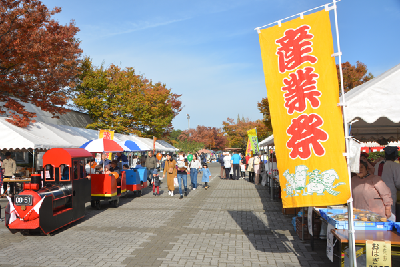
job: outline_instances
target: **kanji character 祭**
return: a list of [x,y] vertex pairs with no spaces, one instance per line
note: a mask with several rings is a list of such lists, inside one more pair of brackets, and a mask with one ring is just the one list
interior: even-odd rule
[[319,128],[324,122],[322,118],[317,114],[312,113],[308,115],[307,114],[303,114],[296,118],[292,119],[292,123],[287,129],[287,134],[291,136],[286,145],[291,151],[289,154],[290,158],[295,159],[297,156],[304,160],[309,158],[311,155],[311,146],[316,156],[322,156],[325,154],[325,150],[321,143],[328,140],[328,134],[323,130]]
[[312,28],[308,25],[303,25],[295,29],[289,29],[285,31],[284,36],[274,42],[279,45],[276,54],[278,57],[279,72],[282,73],[286,72],[288,70],[290,71],[295,69],[305,62],[309,62],[313,64],[317,62],[317,57],[307,54],[312,52],[312,41],[308,41],[315,36],[308,31]]
[[314,67],[305,67],[304,69],[300,69],[293,73],[289,74],[290,79],[285,78],[282,82],[286,85],[281,88],[282,91],[287,91],[284,95],[285,101],[285,106],[289,115],[292,115],[294,111],[301,113],[305,111],[307,106],[306,99],[310,102],[312,108],[317,108],[320,106],[320,102],[318,98],[321,96],[321,92],[317,90],[317,83],[316,79],[320,76],[316,73],[314,73]]

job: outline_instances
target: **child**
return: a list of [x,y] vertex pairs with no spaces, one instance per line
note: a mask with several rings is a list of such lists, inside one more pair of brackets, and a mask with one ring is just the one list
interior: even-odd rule
[[205,187],[203,187],[207,190],[209,187],[208,185],[209,179],[211,176],[210,170],[208,168],[207,163],[203,163],[202,166],[204,167],[200,170],[203,172],[202,181],[203,182],[205,182]]
[[123,170],[129,170],[129,168],[128,164],[124,164],[123,166]]
[[243,179],[245,176],[245,164],[242,163],[240,167],[241,167],[241,178]]
[[[159,196],[159,191],[160,181],[158,173],[156,169],[154,169],[153,172],[152,182],[153,186],[153,195],[156,196],[156,195]],[[157,195],[155,192],[155,188],[157,188]]]

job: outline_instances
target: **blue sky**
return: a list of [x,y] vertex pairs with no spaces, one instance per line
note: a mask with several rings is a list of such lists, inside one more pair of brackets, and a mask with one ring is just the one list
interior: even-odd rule
[[[236,118],[239,114],[252,120],[261,119],[262,115],[257,108],[257,102],[267,96],[257,33],[254,28],[327,3],[329,0],[232,0],[228,1],[208,0],[191,1],[185,0],[110,1],[100,0],[95,1],[83,0],[45,0],[41,1],[50,8],[57,6],[62,8],[62,12],[54,17],[62,24],[68,23],[72,18],[81,30],[78,34],[84,54],[92,58],[95,65],[99,66],[103,62],[107,65],[112,63],[124,67],[134,67],[137,72],[154,81],[165,83],[174,93],[182,94],[183,111],[173,120],[173,128],[185,130],[189,125],[185,114],[190,113],[190,128],[200,125],[211,127],[222,127],[222,123],[227,117]],[[348,61],[353,64],[358,60],[366,64],[372,75],[377,76],[400,63],[399,47],[400,43],[400,0],[344,0],[338,3],[338,21],[343,62]],[[332,10],[330,23],[334,23]]]

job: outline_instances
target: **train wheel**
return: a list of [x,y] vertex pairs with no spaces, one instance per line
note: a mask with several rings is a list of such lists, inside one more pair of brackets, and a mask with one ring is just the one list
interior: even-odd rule
[[94,200],[92,200],[91,203],[91,207],[94,208],[96,207],[96,204]]
[[112,202],[113,207],[117,208],[119,205],[119,198],[117,198],[117,199],[113,201],[113,204]]
[[96,200],[95,203],[96,209],[99,210],[101,209],[101,205],[100,200]]

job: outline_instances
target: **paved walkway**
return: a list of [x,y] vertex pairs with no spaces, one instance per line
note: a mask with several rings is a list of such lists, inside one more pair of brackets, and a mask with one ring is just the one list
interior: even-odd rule
[[[291,223],[291,216],[282,215],[280,202],[271,202],[266,187],[256,186],[244,180],[234,181],[220,180],[219,175],[219,164],[211,164],[212,179],[208,191],[199,186],[197,191],[190,191],[189,195],[180,201],[177,188],[173,197],[169,196],[165,181],[161,187],[161,196],[155,198],[150,189],[146,189],[141,197],[130,197],[122,199],[118,208],[114,208],[103,202],[103,209],[99,211],[91,208],[89,202],[86,210],[87,214],[84,219],[49,236],[23,236],[19,234],[12,235],[2,222],[0,226],[0,266],[241,266],[331,266],[324,254],[323,248],[318,252],[311,252],[310,246],[297,238]],[[4,198],[0,202],[4,209]],[[197,178],[201,182],[201,174]]]

